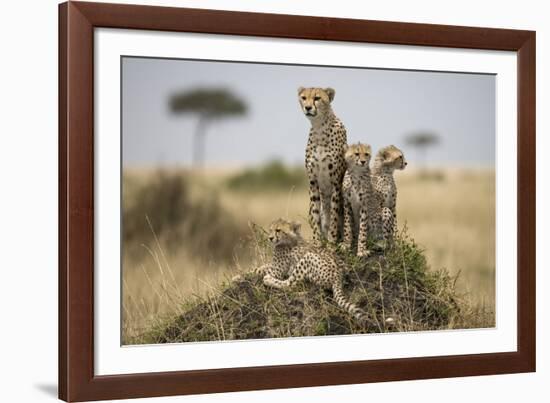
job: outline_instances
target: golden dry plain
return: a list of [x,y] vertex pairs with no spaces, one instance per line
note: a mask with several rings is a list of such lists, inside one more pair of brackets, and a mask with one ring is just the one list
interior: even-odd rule
[[[304,235],[308,239],[311,233],[307,224],[308,198],[307,188],[302,183],[284,188],[234,189],[227,182],[241,171],[236,168],[218,168],[196,172],[175,169],[163,171],[161,175],[175,178],[177,190],[158,188],[163,183],[174,185],[174,181],[162,182],[148,192],[149,184],[155,181],[160,171],[140,169],[125,169],[123,188],[123,210],[133,212],[125,216],[124,225],[138,221],[142,230],[124,237],[123,254],[123,339],[128,340],[136,337],[150,326],[168,315],[180,313],[183,308],[182,302],[193,296],[211,292],[222,281],[239,272],[252,269],[257,258],[252,246],[246,241],[251,222],[265,228],[275,217],[286,217],[301,221]],[[408,233],[424,251],[430,267],[436,269],[444,268],[452,275],[458,274],[457,289],[472,305],[493,312],[495,293],[495,175],[493,169],[471,168],[439,168],[424,172],[409,170],[395,172],[398,189],[397,211],[399,228],[406,226]],[[185,210],[174,218],[177,228],[158,228],[158,217],[165,208],[180,209]],[[144,193],[150,201],[141,208],[135,208]],[[208,236],[197,241],[200,231],[206,231]],[[180,177],[183,184],[181,189],[178,181]]]

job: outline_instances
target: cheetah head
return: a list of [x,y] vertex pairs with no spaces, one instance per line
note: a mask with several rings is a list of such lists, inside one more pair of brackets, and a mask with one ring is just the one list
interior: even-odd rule
[[357,143],[349,146],[348,145],[345,155],[347,165],[349,170],[360,169],[364,169],[368,168],[371,156],[371,146],[367,144]]
[[301,234],[300,232],[301,224],[293,221],[288,221],[284,219],[280,218],[273,221],[270,226],[269,231],[269,239],[273,244],[275,246],[293,246],[297,244],[301,239]]
[[392,170],[398,169],[403,170],[407,165],[403,152],[398,148],[393,145],[391,145],[381,149],[378,154],[377,159],[381,161],[382,165]]
[[314,88],[316,87],[308,88],[300,87],[298,90],[299,101],[303,112],[308,119],[313,119],[322,115],[332,107],[330,105],[333,100],[335,95],[335,90],[331,88]]

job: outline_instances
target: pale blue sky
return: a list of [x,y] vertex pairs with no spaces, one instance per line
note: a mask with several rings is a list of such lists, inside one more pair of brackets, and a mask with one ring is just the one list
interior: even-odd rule
[[438,133],[442,141],[428,153],[429,164],[490,166],[495,162],[495,76],[489,75],[306,66],[298,66],[142,58],[124,58],[122,63],[123,103],[123,161],[126,166],[153,165],[189,165],[191,161],[191,142],[196,120],[193,116],[174,116],[170,111],[168,101],[172,93],[199,87],[222,87],[230,89],[248,103],[249,111],[245,117],[225,120],[210,126],[206,143],[206,163],[218,165],[253,164],[276,158],[291,163],[302,164],[309,123],[300,110],[297,99],[297,87],[302,86],[333,87],[336,91],[333,109],[347,127],[349,143],[359,141],[370,143],[374,150],[391,143],[402,148],[410,162],[414,162],[417,156],[404,142],[405,135],[421,130]]

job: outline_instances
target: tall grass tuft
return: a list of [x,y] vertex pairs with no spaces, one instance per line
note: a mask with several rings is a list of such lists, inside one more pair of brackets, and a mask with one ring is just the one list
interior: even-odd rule
[[187,176],[181,172],[173,173],[165,171],[158,171],[147,179],[125,176],[123,194],[123,241],[124,247],[132,248],[131,252],[136,258],[143,257],[146,252],[142,246],[151,243],[153,236],[152,227],[161,241],[168,254],[180,248],[185,248],[204,258],[228,261],[232,260],[237,242],[247,234],[246,226],[236,221],[221,205],[217,193],[204,194],[199,198],[193,198]]

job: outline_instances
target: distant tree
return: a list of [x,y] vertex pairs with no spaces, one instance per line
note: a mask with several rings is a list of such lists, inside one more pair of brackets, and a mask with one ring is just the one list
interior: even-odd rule
[[236,96],[229,90],[221,88],[215,88],[211,89],[203,88],[198,88],[181,93],[174,94],[170,100],[170,108],[173,113],[178,114],[192,114],[197,115],[198,119],[194,135],[192,161],[194,167],[201,167],[204,161],[204,148],[207,129],[211,123],[225,118],[243,115],[247,113],[247,106],[244,101]]
[[406,137],[406,142],[411,146],[416,149],[418,153],[419,165],[424,166],[426,159],[427,150],[431,147],[439,143],[440,139],[438,135],[433,133],[427,132],[419,132],[410,135]]

